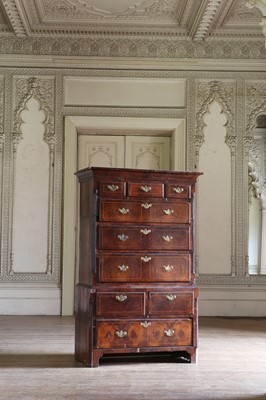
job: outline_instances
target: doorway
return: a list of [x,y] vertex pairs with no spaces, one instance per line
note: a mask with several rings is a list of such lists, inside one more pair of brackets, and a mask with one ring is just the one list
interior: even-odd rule
[[186,169],[186,146],[185,119],[133,118],[65,117],[64,180],[63,258],[62,289],[62,315],[73,315],[74,299],[75,273],[77,263],[76,240],[78,228],[77,224],[78,204],[77,198],[78,188],[77,180],[74,174],[77,170],[90,166],[101,166],[150,169],[181,170]]

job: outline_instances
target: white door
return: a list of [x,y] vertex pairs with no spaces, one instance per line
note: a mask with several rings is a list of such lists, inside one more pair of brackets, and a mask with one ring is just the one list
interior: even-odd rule
[[78,169],[94,166],[103,167],[108,167],[145,169],[160,170],[170,170],[170,144],[171,138],[164,136],[160,137],[156,136],[118,136],[114,135],[110,136],[96,135],[78,135]]

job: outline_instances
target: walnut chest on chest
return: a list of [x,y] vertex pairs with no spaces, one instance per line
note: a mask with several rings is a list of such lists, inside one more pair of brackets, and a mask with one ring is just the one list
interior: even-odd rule
[[80,185],[80,254],[79,281],[76,286],[75,305],[75,351],[76,359],[91,367],[98,367],[100,357],[108,354],[166,352],[186,352],[189,362],[195,362],[197,343],[197,306],[198,290],[195,284],[193,253],[193,201],[196,180],[200,173],[109,168],[100,168],[92,167],[77,172]]

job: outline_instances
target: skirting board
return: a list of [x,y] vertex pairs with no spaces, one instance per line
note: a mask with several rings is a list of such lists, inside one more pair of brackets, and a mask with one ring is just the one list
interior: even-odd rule
[[248,317],[266,317],[266,286],[244,286],[239,287],[233,286],[235,287],[199,287],[199,316]]
[[15,285],[1,285],[0,290],[0,315],[61,315],[61,288],[56,285],[51,286],[47,285],[35,285],[29,286],[28,284],[22,285],[17,286]]

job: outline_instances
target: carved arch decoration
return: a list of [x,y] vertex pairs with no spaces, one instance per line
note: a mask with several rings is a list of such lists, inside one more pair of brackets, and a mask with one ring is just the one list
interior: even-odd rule
[[[236,194],[236,141],[235,112],[236,85],[235,81],[220,81],[214,80],[212,81],[202,80],[198,82],[197,89],[196,123],[194,141],[194,147],[195,151],[194,156],[197,170],[199,165],[199,159],[200,149],[204,141],[204,130],[205,126],[204,119],[204,115],[209,111],[209,107],[213,101],[217,101],[220,105],[222,109],[222,113],[227,117],[225,142],[230,149],[231,163],[231,207],[232,211],[231,232],[231,276],[236,276],[236,208],[235,204]],[[196,272],[199,276],[199,268],[197,250],[198,246],[196,244],[196,255],[195,260]]]
[[[0,235],[2,235],[2,209],[3,187],[3,175],[4,149],[5,136],[4,131],[4,116],[3,118],[4,112],[4,78],[0,76]],[[0,258],[0,276],[2,272],[2,267],[1,256]],[[0,254],[2,254],[1,247],[1,240],[0,243]]]
[[[8,275],[27,275],[27,280],[34,281],[44,281],[41,275],[45,275],[48,281],[53,280],[53,253],[54,249],[53,242],[54,214],[54,173],[55,151],[55,133],[54,110],[54,78],[46,77],[14,77],[13,86],[13,102],[14,106],[13,117],[13,123],[11,137],[11,174],[10,213],[9,240],[9,256]],[[47,224],[48,228],[47,243],[47,257],[46,274],[36,273],[14,273],[13,268],[13,250],[12,246],[13,240],[13,232],[14,202],[16,178],[16,157],[18,145],[23,138],[21,126],[24,122],[22,118],[22,112],[27,109],[27,103],[32,98],[36,99],[45,115],[43,140],[48,144],[49,151],[48,206]]]
[[245,271],[245,275],[249,277],[249,254],[248,256],[249,220],[248,214],[249,208],[249,198],[250,192],[249,177],[251,177],[254,189],[257,196],[260,196],[265,189],[265,183],[263,180],[263,175],[259,168],[257,158],[258,160],[258,150],[254,136],[253,131],[256,126],[257,119],[262,115],[266,113],[266,82],[257,80],[255,81],[246,81],[245,92],[246,103],[245,108],[246,122],[246,126],[243,144],[244,148],[243,171],[243,198],[247,198],[247,205],[244,211],[244,237],[245,243],[244,247]]

